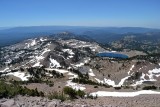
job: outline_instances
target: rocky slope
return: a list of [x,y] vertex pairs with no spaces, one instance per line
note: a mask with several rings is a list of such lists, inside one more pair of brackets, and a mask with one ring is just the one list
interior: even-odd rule
[[[145,53],[134,50],[135,54],[133,54],[133,51],[126,52],[122,51],[120,52],[116,52],[107,47],[104,47],[96,42],[86,37],[84,38],[73,34],[68,32],[64,32],[57,34],[38,38],[34,38],[23,41],[19,43],[1,48],[0,53],[0,79],[6,82],[21,81],[30,81],[26,84],[21,85],[31,89],[36,89],[37,87],[38,91],[42,91],[46,94],[55,91],[60,91],[66,86],[70,87],[77,90],[82,90],[89,94],[100,97],[102,96],[125,97],[129,97],[128,95],[134,95],[130,97],[136,96],[143,94],[160,94],[155,91],[141,91],[144,87],[149,86],[155,86],[154,90],[159,90],[160,85],[159,81],[160,77],[160,57],[157,55],[153,56],[149,56]],[[103,57],[97,57],[96,54],[101,52],[105,52],[124,53],[132,56],[127,59],[122,59]],[[113,93],[113,91],[117,91],[117,94]],[[36,79],[40,82],[35,82]],[[126,91],[128,93],[122,93]],[[50,83],[48,86],[48,81]],[[153,88],[154,87],[148,87]],[[137,92],[134,91],[137,90]]]
[[129,97],[125,98],[117,98],[113,97],[99,98],[95,100],[91,99],[78,99],[74,101],[68,101],[62,102],[59,100],[49,100],[45,98],[35,97],[26,97],[18,96],[13,99],[0,99],[0,106],[3,107],[159,107],[160,105],[160,96],[154,95],[144,95],[140,96],[132,98]]

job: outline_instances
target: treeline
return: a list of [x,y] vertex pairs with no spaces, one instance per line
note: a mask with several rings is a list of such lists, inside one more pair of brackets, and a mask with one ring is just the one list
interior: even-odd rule
[[49,74],[53,75],[54,78],[61,78],[65,76],[61,73],[54,71],[56,70],[49,71],[45,70],[44,67],[39,68],[35,68],[31,67],[32,68],[28,68],[27,70],[31,76],[32,75],[34,78],[38,79],[42,79],[40,78],[48,76],[45,74],[47,73],[51,73]]
[[153,85],[151,86],[145,86],[141,89],[146,90],[156,90],[160,88]]
[[[47,81],[45,82],[49,82],[47,80],[50,78],[54,78],[52,77],[57,78],[62,78],[65,76],[63,74],[55,71],[56,70],[49,71],[45,70],[44,67],[39,68],[35,68],[32,67],[30,68],[25,69],[21,68],[19,69],[23,72],[26,72],[30,74],[31,76],[27,82],[25,81],[20,83],[41,83]],[[0,74],[0,78],[2,78],[1,75],[7,74],[7,72],[1,72]],[[19,70],[12,70],[9,72],[16,72]],[[50,76],[51,73],[52,76]]]
[[102,86],[103,86],[107,88],[112,87],[108,85],[95,82],[96,81],[89,80],[89,76],[88,73],[84,74],[83,74],[79,71],[74,69],[70,70],[74,73],[76,73],[78,76],[78,78],[74,78],[73,77],[72,82],[83,84],[95,85]]
[[78,70],[74,69],[70,69],[70,71],[78,75],[79,78],[82,78],[89,79],[89,77],[88,73],[84,74],[83,74]]
[[57,91],[50,93],[49,93],[48,97],[50,100],[55,99],[60,99],[62,101],[68,100],[72,100],[80,98],[84,99],[82,98],[96,99],[97,97],[98,96],[93,96],[89,94],[86,94],[84,91],[80,90],[76,90],[70,87],[67,86],[63,88],[62,92],[55,92]]
[[45,84],[50,86],[50,87],[54,86],[54,82],[47,80],[38,79],[34,78],[31,78],[27,81],[22,81],[10,80],[9,82],[15,85],[27,85],[31,83],[45,83]]
[[22,95],[22,96],[26,95],[31,96],[36,96],[40,97],[38,96],[44,97],[44,93],[42,91],[38,92],[37,88],[35,89],[29,89],[25,87],[17,85],[9,84],[6,83],[2,81],[0,81],[0,98],[11,98],[17,95]]
[[61,101],[70,100],[76,99],[79,98],[84,98],[85,94],[85,92],[80,90],[76,91],[78,90],[72,89],[73,88],[66,86],[68,87],[64,87],[62,91],[63,92],[57,92],[55,91],[51,93],[49,93],[48,97],[50,100],[55,99],[60,99]]
[[131,60],[135,59],[140,60],[145,60],[153,63],[157,63],[160,59],[160,53],[158,53],[156,54],[143,55],[138,55],[127,59],[127,60]]
[[[49,79],[54,77],[55,78],[63,78],[64,76],[63,74],[55,71],[56,70],[48,71],[43,68],[45,67],[37,68],[31,68],[33,67],[25,69],[21,68],[19,69],[23,72],[27,71],[25,72],[27,72],[32,76],[28,78],[28,81],[19,81],[11,80],[8,82],[15,84],[15,85],[19,85],[26,84],[26,85],[30,83],[45,83],[50,86],[53,86],[54,84],[55,83],[49,80]],[[10,72],[15,72],[18,70],[13,70]],[[5,74],[3,73],[1,74],[0,72],[0,75]],[[49,75],[51,74],[52,76]],[[46,74],[47,73],[49,74]]]
[[83,84],[95,85],[99,86],[103,86],[107,88],[110,88],[111,86],[104,84],[98,83],[88,79],[82,78],[74,78],[73,77],[72,82]]
[[83,91],[79,90],[76,90],[72,88],[67,86],[66,88],[65,86],[61,92],[59,91],[60,92],[55,91],[51,93],[47,94],[43,94],[45,93],[41,91],[38,91],[36,87],[36,89],[28,89],[27,87],[13,84],[11,83],[5,83],[4,81],[0,81],[0,98],[12,98],[18,95],[26,96],[30,96],[45,97],[49,98],[50,100],[54,99],[58,99],[62,101],[68,100],[72,100],[80,98],[89,98],[94,99],[98,97],[96,95],[95,97],[89,94],[87,94]]

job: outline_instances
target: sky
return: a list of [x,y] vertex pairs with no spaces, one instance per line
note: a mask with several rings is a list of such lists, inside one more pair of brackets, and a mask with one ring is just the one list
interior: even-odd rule
[[31,26],[40,26],[57,25],[80,26],[95,26],[116,27],[143,27],[156,28],[160,28],[160,0],[0,0],[0,27]]

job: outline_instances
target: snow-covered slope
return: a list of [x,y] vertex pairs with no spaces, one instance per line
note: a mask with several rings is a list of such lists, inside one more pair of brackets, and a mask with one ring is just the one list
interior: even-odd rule
[[[1,49],[0,66],[0,72],[1,76],[5,76],[14,77],[18,78],[23,81],[27,81],[31,78],[34,78],[35,74],[33,75],[34,70],[31,72],[26,71],[31,68],[39,68],[38,73],[41,71],[46,72],[40,76],[46,75],[53,79],[54,75],[52,72],[53,70],[61,75],[62,73],[67,80],[64,81],[65,85],[63,86],[68,86],[73,88],[77,90],[88,90],[88,85],[77,83],[75,83],[71,80],[74,78],[79,78],[78,74],[88,75],[88,79],[96,83],[101,85],[103,84],[108,85],[112,87],[123,87],[127,86],[132,87],[142,86],[146,82],[153,82],[159,84],[160,70],[160,65],[151,63],[146,61],[141,61],[145,64],[138,64],[139,60],[122,60],[111,58],[105,58],[97,57],[96,54],[100,52],[107,52],[112,50],[108,48],[104,49],[101,45],[97,43],[92,41],[93,42],[78,39],[75,36],[65,32],[62,33],[55,36],[57,37],[48,37],[32,38],[10,46],[4,47]],[[104,97],[105,96],[110,95],[115,93],[105,92],[100,91],[93,93],[102,96],[101,94],[105,93]],[[143,94],[143,92],[136,92],[131,96],[137,96],[135,95]],[[130,93],[124,93],[127,95]]]

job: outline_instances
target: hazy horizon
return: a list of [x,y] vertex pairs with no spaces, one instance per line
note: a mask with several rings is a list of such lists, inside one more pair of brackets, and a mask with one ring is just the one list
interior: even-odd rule
[[96,28],[96,27],[99,28],[141,28],[154,29],[160,29],[160,28],[149,27],[145,27],[133,26],[78,26],[74,25],[76,26],[72,25],[35,25],[29,26],[25,25],[27,26],[8,26],[6,27],[0,26],[0,30],[10,29],[15,28],[29,27],[88,27],[93,28],[91,27]]

